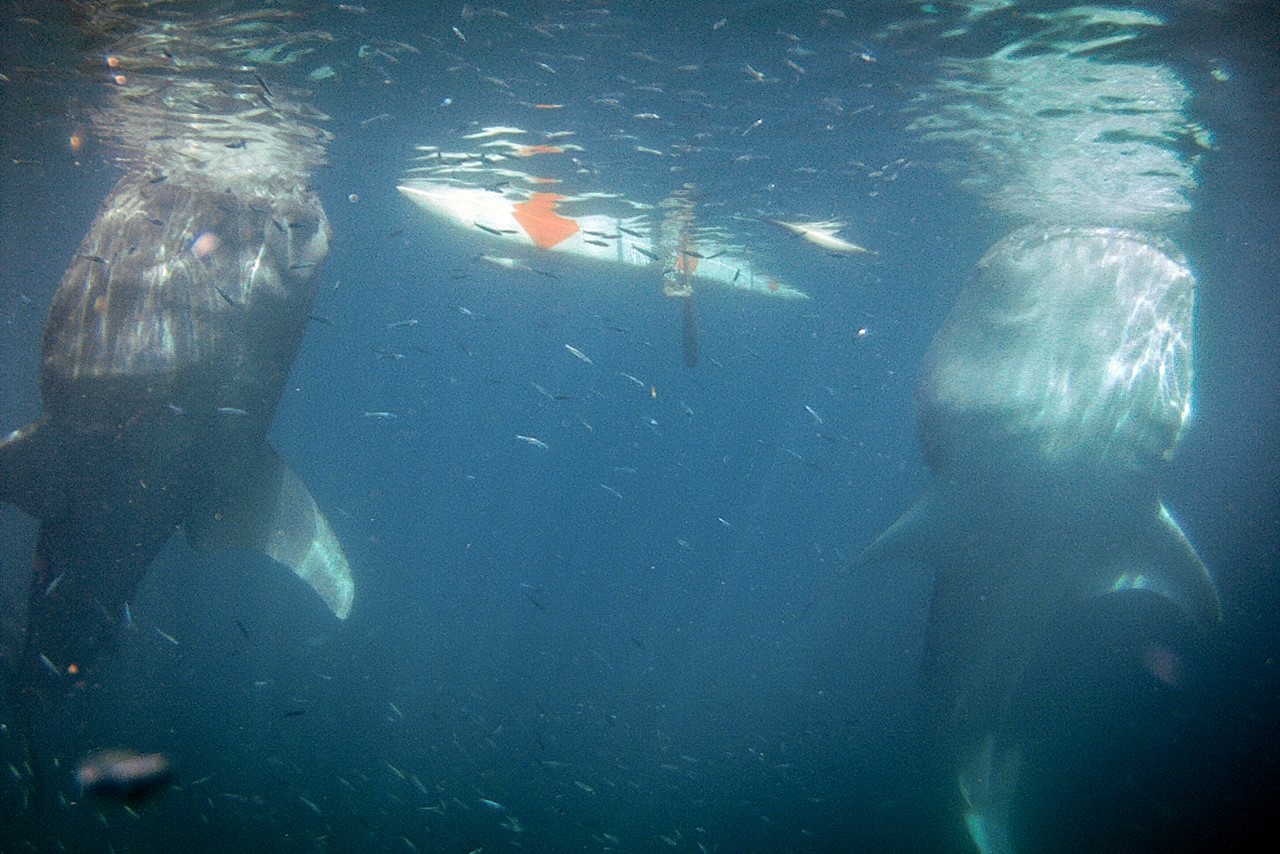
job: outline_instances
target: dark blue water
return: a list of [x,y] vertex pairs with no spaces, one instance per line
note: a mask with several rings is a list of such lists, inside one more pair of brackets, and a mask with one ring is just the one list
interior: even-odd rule
[[[955,805],[931,783],[918,724],[918,675],[932,578],[924,571],[829,577],[909,506],[928,478],[915,438],[912,391],[921,357],[978,257],[1016,223],[989,212],[936,164],[941,154],[906,132],[912,99],[946,48],[923,39],[875,40],[903,8],[773,4],[505,4],[506,17],[371,3],[366,13],[319,10],[302,24],[337,36],[314,57],[272,72],[294,81],[329,63],[338,76],[312,85],[335,138],[315,182],[337,233],[309,330],[272,428],[271,442],[305,480],[343,543],[357,579],[356,606],[340,624],[298,580],[259,555],[195,553],[177,536],[159,557],[131,605],[135,626],[72,700],[42,707],[36,730],[56,762],[43,827],[35,825],[11,716],[0,739],[0,848],[22,851],[27,841],[79,851],[966,851]],[[1031,775],[1026,836],[1038,850],[1198,850],[1231,840],[1259,819],[1276,794],[1278,365],[1276,22],[1262,4],[1210,18],[1176,5],[1159,49],[1195,90],[1194,115],[1216,134],[1182,239],[1198,278],[1196,403],[1163,494],[1220,586],[1227,616],[1183,695],[1153,699],[1122,681],[1117,702],[1064,734]],[[733,228],[759,260],[812,298],[788,302],[712,289],[699,293],[701,364],[682,365],[680,308],[652,277],[551,261],[556,278],[512,274],[475,261],[485,243],[427,220],[395,191],[419,145],[453,139],[473,123],[578,132],[583,184],[655,204],[683,183],[694,184],[704,223]],[[11,431],[38,416],[39,341],[45,310],[68,260],[120,171],[104,146],[69,152],[66,140],[100,97],[100,70],[60,6],[5,11],[0,182],[0,428]],[[85,751],[110,744],[164,751],[177,762],[176,787],[136,810],[80,799],[70,773]],[[17,649],[36,524],[8,505],[0,509],[6,655]],[[835,219],[879,256],[831,257],[768,224],[768,218]],[[1049,657],[1043,672],[1106,670],[1106,615],[1067,663]],[[634,151],[687,143],[699,149],[661,158]],[[1233,74],[1216,83],[1205,70],[1219,59]],[[744,64],[777,80],[758,84]]]

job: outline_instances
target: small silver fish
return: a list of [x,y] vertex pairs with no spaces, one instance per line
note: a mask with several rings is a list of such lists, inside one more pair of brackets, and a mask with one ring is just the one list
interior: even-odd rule
[[65,573],[59,573],[46,587],[43,595],[47,598],[54,592],[63,580]]
[[580,350],[573,346],[565,343],[565,349],[575,357],[588,364],[594,364],[593,360]]

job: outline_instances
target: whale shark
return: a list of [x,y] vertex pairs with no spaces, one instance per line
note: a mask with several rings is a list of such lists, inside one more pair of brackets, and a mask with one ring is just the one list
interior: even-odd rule
[[296,573],[339,619],[349,615],[355,593],[349,565],[336,536],[304,484],[270,447],[265,438],[308,321],[320,267],[328,252],[330,227],[317,195],[295,183],[266,180],[236,180],[195,170],[162,174],[144,165],[127,172],[110,192],[61,280],[49,310],[43,337],[40,387],[44,410],[35,422],[14,432],[0,444],[0,497],[39,520],[25,633],[26,684],[53,685],[84,677],[127,618],[127,602],[160,549],[178,529],[197,550],[239,548],[261,552]]
[[[1183,257],[1170,242],[1123,229],[1031,225],[1000,240],[981,260],[926,355],[916,393],[919,438],[933,478],[921,498],[852,563],[853,568],[903,561],[927,564],[935,573],[923,672],[930,740],[962,800],[968,834],[982,854],[1006,854],[1016,847],[1010,827],[1024,753],[1021,737],[1008,720],[1009,702],[1031,659],[1061,630],[1063,615],[1097,597],[1139,593],[1165,601],[1206,633],[1222,618],[1218,596],[1208,571],[1159,496],[1171,455],[1191,410],[1194,278]],[[1153,673],[1173,682],[1173,666],[1161,648],[1153,648]]]

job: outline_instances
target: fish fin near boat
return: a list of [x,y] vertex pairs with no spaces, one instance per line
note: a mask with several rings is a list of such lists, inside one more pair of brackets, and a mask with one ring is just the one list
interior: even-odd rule
[[0,502],[13,504],[32,517],[44,521],[60,516],[66,505],[65,478],[60,476],[60,470],[67,458],[62,434],[42,419],[13,432],[0,443]]
[[229,478],[207,503],[184,522],[187,539],[194,549],[204,551],[237,548],[260,552],[289,568],[318,594],[335,616],[342,620],[348,616],[354,597],[354,584],[348,563],[335,534],[303,482],[272,449],[264,447],[264,453],[251,465],[242,466],[235,477]]

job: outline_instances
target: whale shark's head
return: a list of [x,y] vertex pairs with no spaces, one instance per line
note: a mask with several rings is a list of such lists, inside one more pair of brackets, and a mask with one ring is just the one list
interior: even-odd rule
[[136,170],[123,176],[107,199],[66,272],[51,305],[42,346],[41,386],[46,408],[54,420],[88,430],[112,429],[133,419],[148,405],[155,410],[229,407],[244,410],[258,433],[266,431],[303,333],[329,243],[330,226],[317,194],[297,187],[279,188],[247,176],[234,185],[199,174],[174,170],[163,181],[150,171]]
[[962,484],[966,494],[1006,493],[1012,484],[1023,494],[1052,493],[1057,504],[1066,493],[1089,503],[1101,495],[1154,492],[1153,479],[1170,455],[1190,411],[1192,322],[1195,281],[1182,256],[1167,243],[1134,232],[1109,228],[1033,227],[1010,234],[988,251],[928,353],[917,393],[920,434],[929,464],[941,482]]

